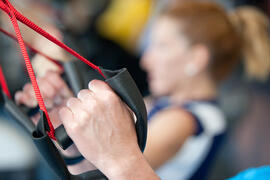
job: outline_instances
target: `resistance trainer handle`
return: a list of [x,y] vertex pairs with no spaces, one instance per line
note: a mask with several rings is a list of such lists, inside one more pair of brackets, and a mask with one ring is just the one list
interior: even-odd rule
[[[115,71],[111,71],[102,69],[102,73],[105,75],[107,83],[130,108],[135,114],[137,118],[136,125],[135,125],[139,147],[143,151],[146,143],[147,131],[147,118],[146,109],[144,104],[143,99],[136,85],[130,75],[126,69],[122,69]],[[82,174],[76,175],[72,175],[67,171],[67,167],[63,159],[57,150],[48,136],[46,132],[48,128],[46,117],[42,112],[41,118],[36,130],[33,132],[32,137],[34,142],[42,155],[52,169],[57,175],[60,179],[81,180],[91,179],[92,180],[107,180],[106,176],[102,172],[98,170],[93,170]],[[63,124],[55,130],[55,135],[58,142],[61,147],[66,148],[73,143],[71,139],[68,136],[65,130]],[[89,79],[86,81],[89,82]]]
[[[10,100],[5,93],[4,94],[2,90],[0,93],[0,106],[17,122],[24,127],[27,131],[28,132],[32,133],[35,129],[35,126],[28,116],[22,111],[22,109],[17,106],[14,102],[15,101]],[[25,110],[28,110],[29,108],[28,109],[25,105]]]
[[[53,143],[48,136],[47,132],[49,129],[45,115],[41,110],[41,115],[40,120],[37,126],[34,125],[27,114],[36,113],[38,108],[31,109],[24,106],[19,107],[12,101],[2,92],[0,98],[0,106],[2,106],[12,115],[14,119],[21,123],[32,135],[32,138],[36,146],[44,158],[52,169],[60,179],[83,180],[87,179],[100,180],[106,180],[107,178],[98,170],[91,171],[78,175],[71,175],[68,171],[65,162]],[[98,77],[92,72],[89,73],[86,81],[71,81],[68,77],[68,75],[74,75],[78,77],[82,76],[80,72],[77,71],[78,67],[73,62],[69,62],[69,70],[65,72],[66,79],[70,87],[74,90],[76,86],[78,92],[79,90],[87,87],[88,82],[92,79],[97,79],[104,80],[130,108],[135,113],[137,120],[135,126],[139,146],[142,152],[143,151],[146,143],[147,131],[147,114],[143,99],[135,83],[126,68],[114,71],[103,69],[101,69],[106,78],[105,81],[102,77]],[[64,149],[70,146],[73,142],[68,136],[63,125],[62,125],[55,129],[55,136],[59,145]]]
[[[135,114],[137,119],[136,124],[136,129],[138,141],[140,147],[143,152],[146,141],[147,127],[147,116],[146,109],[144,104],[143,99],[134,81],[129,73],[125,68],[120,70],[112,71],[101,68],[102,72],[106,77],[106,80],[100,76],[99,79],[103,80],[108,83],[108,84],[118,95],[130,108]],[[87,84],[83,80],[83,76],[80,70],[81,70],[74,61],[70,61],[63,64],[65,72],[62,76],[72,90],[75,96],[82,88],[87,88]],[[55,136],[58,143],[61,148],[65,150],[74,143],[67,134],[63,125],[61,125],[55,129]],[[29,108],[25,106],[20,106],[20,109],[28,115],[32,115],[37,113],[39,108],[38,107],[34,108]],[[98,77],[92,77],[88,78],[87,82]],[[92,71],[89,76],[95,76]]]
[[31,117],[32,116],[38,113],[40,108],[38,107],[40,106],[33,107],[35,108],[30,108],[24,105],[19,105],[19,109],[27,115]]
[[[147,133],[147,116],[146,109],[144,104],[143,99],[134,81],[128,71],[124,68],[119,70],[113,71],[108,70],[104,69],[101,68],[102,72],[107,78],[105,81],[129,107],[135,114],[137,119],[136,124],[136,128],[138,143],[141,150],[142,151],[143,151],[145,146]],[[71,145],[72,145],[73,141],[69,138],[65,130],[63,125],[62,125],[55,129],[55,136],[59,145],[65,150],[67,148]]]

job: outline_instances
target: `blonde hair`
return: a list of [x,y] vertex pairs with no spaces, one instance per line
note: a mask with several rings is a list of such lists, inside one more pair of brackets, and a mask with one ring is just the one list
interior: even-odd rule
[[188,0],[175,3],[164,12],[163,15],[168,16],[180,21],[183,26],[182,31],[185,34],[192,44],[202,43],[207,46],[211,55],[210,70],[214,78],[219,82],[227,77],[238,63],[240,59],[243,59],[246,72],[249,78],[263,81],[267,79],[270,71],[270,44],[268,31],[269,29],[269,20],[262,12],[252,7],[241,7],[228,14],[223,8],[216,3],[207,1]]
[[241,7],[230,13],[230,17],[237,30],[239,34],[242,39],[242,53],[243,59],[245,63],[244,64],[247,75],[251,78],[264,81],[268,78],[270,71],[270,40],[269,36],[270,30],[270,25],[268,17],[259,10],[253,7],[245,6],[246,7]]

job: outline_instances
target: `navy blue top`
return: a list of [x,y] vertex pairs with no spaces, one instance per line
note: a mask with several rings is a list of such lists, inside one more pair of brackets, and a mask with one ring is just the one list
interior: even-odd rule
[[[206,151],[207,151],[206,155],[201,158],[204,160],[197,160],[201,162],[198,162],[194,163],[196,167],[192,172],[193,173],[188,174],[186,179],[199,179],[201,180],[206,178],[207,172],[214,157],[223,139],[225,132],[226,131],[219,133],[218,133],[214,135],[209,137],[209,138],[211,142],[209,146]],[[217,100],[213,99],[209,100],[197,101],[191,101],[181,105],[179,105],[179,108],[181,108],[185,110],[192,115],[192,116],[196,122],[196,127],[197,125],[196,131],[193,136],[194,137],[199,139],[201,134],[204,137],[207,132],[205,132],[206,125],[199,113],[195,113],[194,109],[193,111],[194,106],[204,106],[204,104],[210,105],[211,106],[219,110],[218,104]],[[148,116],[148,121],[150,122],[153,116],[157,114],[157,113],[170,107],[173,106],[166,97],[164,97],[158,100],[157,100],[152,109],[149,113]],[[158,175],[162,178],[167,179],[180,179],[178,178],[174,178],[168,174],[174,174],[169,171],[165,170],[166,173],[163,172],[161,176],[157,170]],[[179,163],[180,164],[173,162],[173,167],[175,170],[175,166],[179,166],[179,174],[182,173],[181,170],[183,164]],[[171,163],[166,161],[165,165],[166,167],[166,163]],[[170,169],[169,165],[167,168]],[[211,127],[211,122],[210,125]],[[193,166],[192,164],[191,167]]]

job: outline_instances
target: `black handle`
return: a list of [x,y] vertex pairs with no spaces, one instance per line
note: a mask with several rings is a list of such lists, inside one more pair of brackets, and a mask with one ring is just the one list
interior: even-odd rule
[[28,132],[32,133],[34,131],[35,127],[35,126],[28,116],[11,100],[6,96],[6,94],[1,91],[0,94],[0,104],[8,114],[12,116],[13,119],[20,123],[27,131]]
[[[138,140],[138,144],[142,152],[143,151],[146,143],[147,131],[147,116],[146,109],[144,104],[143,99],[136,85],[130,75],[126,69],[122,69],[117,71],[111,71],[103,69],[101,70],[107,78],[106,81],[110,86],[133,111],[137,118],[136,125],[136,129]],[[91,171],[78,175],[74,176],[69,174],[66,169],[66,166],[60,154],[52,147],[52,143],[49,138],[46,132],[48,129],[47,121],[44,119],[47,118],[43,115],[35,132],[33,135],[34,142],[41,153],[50,166],[61,179],[69,179],[80,180],[85,179],[100,180],[104,180],[108,179],[98,170]],[[55,130],[55,135],[60,146],[66,148],[73,143],[71,139],[68,136],[63,126],[62,125]]]
[[[13,116],[15,120],[19,121],[32,135],[33,140],[36,146],[44,158],[55,173],[62,179],[82,180],[83,179],[106,180],[107,178],[98,170],[91,171],[75,176],[70,174],[67,169],[65,162],[56,148],[46,133],[49,129],[46,118],[43,112],[41,114],[40,120],[36,128],[32,122],[26,114],[37,112],[38,107],[33,109],[23,106],[19,107],[15,105],[15,103],[7,98],[2,92],[0,98],[0,106],[4,106],[5,109]],[[130,108],[135,114],[137,118],[136,125],[136,130],[139,148],[143,151],[146,143],[147,131],[147,116],[146,109],[144,104],[143,99],[137,87],[132,78],[126,69],[121,69],[116,71],[112,71],[104,69],[101,69],[103,73],[106,77],[106,81],[110,86],[118,95]],[[71,80],[72,76],[80,77],[81,71],[78,71],[76,66],[71,61],[69,65],[69,70],[65,71],[65,76],[69,84],[75,92],[75,95],[80,89],[88,87],[85,81],[81,81]],[[60,146],[64,149],[70,146],[73,142],[68,136],[62,124],[55,131],[55,135]],[[91,71],[91,78],[88,77],[87,82],[88,82],[92,79],[99,79],[103,80],[101,76],[93,75],[93,71]]]
[[[131,109],[135,114],[137,118],[136,124],[136,128],[138,143],[140,147],[141,151],[144,151],[145,144],[146,142],[147,126],[147,116],[146,109],[144,104],[143,99],[134,81],[126,69],[124,67],[124,69],[113,71],[102,69],[103,74],[108,78],[105,80],[110,86],[118,95]],[[55,129],[55,136],[57,140],[57,141],[61,148],[66,149],[71,145],[73,144],[73,142],[69,137],[66,132],[63,125],[62,125]]]
[[32,116],[38,113],[40,108],[38,107],[40,106],[37,106],[33,108],[28,107],[25,105],[20,105],[19,107],[22,112],[23,112],[27,115],[31,117]]

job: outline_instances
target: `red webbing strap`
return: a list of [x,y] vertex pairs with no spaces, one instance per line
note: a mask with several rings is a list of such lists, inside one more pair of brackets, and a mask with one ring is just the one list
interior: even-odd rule
[[11,95],[7,85],[7,84],[2,68],[1,64],[0,66],[0,83],[3,90],[6,95],[11,99]]
[[[32,22],[32,21],[25,17],[20,13],[9,3],[13,8],[13,12],[15,15],[17,20],[18,20],[38,33],[54,43],[68,52],[91,67],[96,70],[105,78],[104,74],[102,72],[99,67],[95,65],[80,55],[75,51],[67,46],[63,43],[52,36],[44,30]],[[4,3],[0,4],[0,8],[5,11],[8,15],[10,14],[8,9],[6,8]],[[8,0],[1,0],[4,2],[8,2]]]
[[99,67],[93,64],[89,61],[67,46],[60,41],[55,38],[38,26],[18,12],[10,3],[8,0],[0,0],[0,9],[1,9],[7,13],[11,20],[18,39],[18,42],[20,46],[22,54],[24,58],[28,73],[32,83],[35,92],[36,98],[39,104],[40,108],[45,114],[47,118],[50,130],[47,134],[53,139],[55,139],[54,133],[54,129],[51,122],[43,100],[37,83],[29,57],[27,53],[25,45],[22,37],[20,31],[17,21],[18,20],[32,29],[43,36],[68,52],[91,67],[96,70],[106,79],[106,78],[102,72]]
[[[63,67],[61,63],[45,54],[42,52],[31,46],[29,43],[25,42],[24,42],[26,46],[34,52],[41,55],[46,58],[50,61],[52,62],[60,68],[60,70],[63,70]],[[15,36],[1,28],[0,27],[0,32],[2,32],[4,34],[17,42],[18,42],[16,36]]]
[[18,39],[18,41],[22,54],[24,58],[27,69],[36,97],[37,100],[40,108],[45,114],[50,129],[48,133],[47,131],[49,137],[55,140],[56,140],[55,136],[54,135],[54,128],[51,122],[46,108],[40,91],[38,86],[34,72],[25,46],[24,43],[17,21],[16,17],[14,13],[14,9],[12,5],[10,4],[8,0],[2,0],[2,2],[5,2],[6,8],[7,9],[9,9],[9,13],[8,14],[10,18],[14,28],[14,30]]

